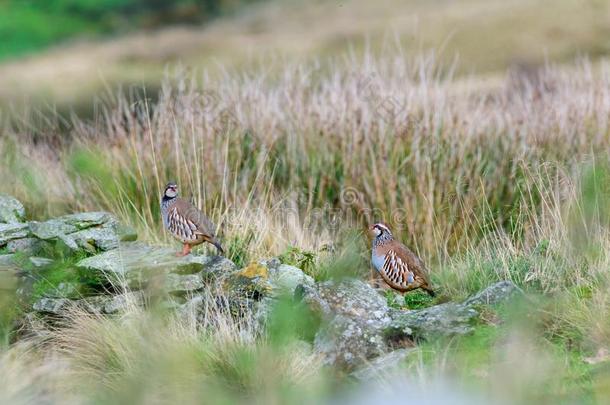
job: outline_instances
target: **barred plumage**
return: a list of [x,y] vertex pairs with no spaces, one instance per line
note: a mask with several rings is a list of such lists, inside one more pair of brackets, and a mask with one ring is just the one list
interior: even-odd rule
[[220,253],[224,253],[222,247],[215,236],[215,225],[198,209],[192,204],[178,197],[177,186],[175,183],[168,183],[164,192],[161,203],[161,213],[164,226],[172,235],[183,243],[182,256],[190,253],[191,247],[206,242],[210,243],[217,247]]
[[430,285],[428,277],[428,271],[421,259],[418,257],[405,246],[394,239],[392,233],[386,225],[379,223],[371,226],[370,230],[374,233],[375,237],[373,241],[372,256],[372,262],[374,267],[388,285],[392,288],[402,292],[406,292],[419,288],[423,289],[433,296],[435,295]]

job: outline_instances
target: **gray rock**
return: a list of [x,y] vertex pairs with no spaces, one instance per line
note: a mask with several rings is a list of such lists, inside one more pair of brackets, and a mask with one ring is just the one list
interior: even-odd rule
[[386,300],[367,284],[359,280],[349,279],[340,282],[330,281],[318,284],[314,287],[300,286],[296,292],[311,309],[325,318],[326,323],[316,335],[314,343],[315,350],[323,355],[325,363],[335,365],[351,371],[362,364],[367,360],[383,354],[389,349],[383,335],[383,330],[390,324],[391,320]]
[[120,224],[116,218],[107,212],[88,212],[68,215],[42,222],[33,221],[29,223],[30,232],[37,238],[43,240],[60,240],[71,252],[82,250],[94,253],[98,250],[106,251],[117,248],[120,242],[136,240],[137,235],[133,229],[127,226]]
[[299,285],[310,286],[314,286],[314,281],[311,276],[304,274],[302,270],[296,267],[284,264],[280,264],[278,267],[269,267],[269,283],[270,281],[273,296],[286,295],[292,296]]
[[68,299],[60,298],[41,298],[33,304],[33,309],[36,311],[50,314],[59,315],[63,314],[69,308],[73,305],[73,301]]
[[276,298],[283,295],[292,297],[298,285],[310,286],[314,286],[314,281],[312,277],[304,274],[302,270],[296,267],[284,264],[275,259],[270,259],[251,263],[244,268],[236,272],[232,273],[228,280],[229,289],[247,294],[256,293],[254,295],[275,297]]
[[31,255],[38,254],[44,247],[43,242],[35,238],[23,238],[9,241],[6,246],[8,253],[15,253],[19,252],[27,255]]
[[51,259],[50,259],[42,257],[34,257],[34,256],[28,258],[29,263],[35,268],[44,268],[49,266],[53,264],[55,262]]
[[523,295],[523,291],[509,281],[502,281],[488,287],[462,303],[445,303],[420,310],[408,311],[394,311],[392,324],[386,329],[386,338],[390,341],[406,339],[428,339],[439,337],[468,334],[473,331],[474,327],[479,320],[479,312],[477,307],[481,305],[496,305],[519,295]]
[[206,303],[204,295],[195,295],[188,299],[185,303],[181,305],[176,309],[176,313],[181,320],[194,322],[199,323],[203,322],[203,314],[205,307]]
[[52,298],[65,298],[72,299],[79,298],[80,294],[79,289],[79,284],[71,282],[62,282],[55,288],[49,290],[44,293],[45,297]]
[[30,233],[28,226],[28,224],[22,223],[10,223],[8,224],[0,223],[0,246],[4,246],[10,241],[27,237]]
[[[236,265],[230,260],[222,256],[192,256],[189,260],[202,266],[204,270],[201,276],[205,279],[218,278],[222,278],[227,276],[236,270]],[[191,268],[189,266],[178,268],[176,272],[180,273],[197,271],[197,267],[196,265]]]
[[140,292],[128,292],[123,294],[112,296],[105,304],[103,309],[105,314],[114,314],[127,311],[129,309],[135,307],[141,307],[144,303],[144,295]]
[[512,299],[517,296],[524,296],[524,292],[512,282],[505,280],[492,285],[466,300],[463,304],[468,306],[485,305],[497,305],[510,299]]
[[198,256],[188,255],[184,257],[177,257],[173,249],[158,247],[154,247],[138,242],[124,242],[116,249],[112,250],[81,260],[76,266],[81,269],[90,271],[106,277],[112,282],[126,282],[131,286],[138,286],[145,285],[148,279],[153,278],[165,273],[174,272],[182,274],[217,272],[221,268],[230,267],[227,259],[216,259],[204,256]]
[[84,229],[104,224],[111,222],[116,222],[115,217],[111,214],[107,212],[87,212],[83,213],[79,213],[67,215],[61,217],[57,219],[57,220],[69,225],[71,225],[78,229]]
[[76,301],[76,305],[86,311],[93,314],[102,314],[105,312],[105,308],[107,304],[112,298],[111,296],[101,295],[84,298]]
[[170,273],[166,275],[165,282],[165,290],[170,293],[175,294],[183,294],[192,293],[196,291],[200,290],[204,288],[204,283],[200,274],[191,274],[183,275]]
[[8,195],[0,194],[0,223],[15,223],[20,222],[24,219],[25,215],[25,210],[21,202],[13,197]]
[[188,298],[184,304],[178,306],[175,313],[185,321],[202,325],[209,324],[210,320],[210,313],[219,313],[238,318],[253,315],[255,311],[256,304],[254,300],[241,296],[228,296],[221,293],[217,294],[208,291],[196,294]]
[[254,262],[244,268],[229,274],[226,279],[225,288],[229,296],[244,296],[250,298],[259,298],[269,294],[272,288],[269,279],[269,269],[265,265]]
[[404,348],[402,349],[398,349],[376,358],[364,366],[353,372],[352,376],[361,381],[368,382],[383,379],[400,369],[400,365],[414,349],[412,348]]
[[81,248],[93,253],[97,250],[107,251],[118,247],[121,239],[116,230],[109,226],[105,226],[101,227],[91,228],[78,231],[68,236],[74,241],[77,248]]
[[19,270],[17,265],[14,260],[14,255],[0,255],[0,296],[4,293],[13,291],[17,285],[17,274]]
[[406,339],[430,339],[436,337],[459,335],[466,334],[472,332],[474,324],[478,318],[479,314],[475,309],[461,304],[451,303],[446,303],[419,310],[395,312],[391,323],[386,330],[386,338],[391,341],[398,341]]
[[61,219],[52,219],[44,222],[40,222],[34,221],[29,222],[29,227],[31,232],[35,237],[39,239],[46,240],[54,239],[67,234],[75,232],[79,229],[75,226],[65,222]]

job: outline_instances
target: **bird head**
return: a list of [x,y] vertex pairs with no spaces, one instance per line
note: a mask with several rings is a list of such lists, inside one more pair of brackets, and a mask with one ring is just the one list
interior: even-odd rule
[[375,223],[369,227],[369,230],[375,238],[386,237],[391,238],[392,234],[388,226],[382,223]]
[[178,194],[178,185],[174,182],[170,182],[165,186],[164,197],[167,198],[175,198]]

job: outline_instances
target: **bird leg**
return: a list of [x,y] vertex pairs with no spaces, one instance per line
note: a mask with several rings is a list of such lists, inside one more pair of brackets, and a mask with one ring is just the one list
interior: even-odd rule
[[370,274],[369,283],[373,288],[380,289],[378,288],[384,289],[384,285],[386,285],[382,278],[379,274],[380,273],[372,268],[370,270]]
[[185,243],[183,246],[182,252],[180,252],[176,253],[176,256],[184,256],[188,255],[191,251],[191,247],[190,245]]

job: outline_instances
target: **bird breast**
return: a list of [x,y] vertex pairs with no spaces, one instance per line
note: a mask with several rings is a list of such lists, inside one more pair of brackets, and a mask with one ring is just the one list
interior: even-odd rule
[[378,272],[381,271],[385,261],[385,256],[383,255],[376,255],[374,251],[373,250],[372,257],[372,261],[373,265]]

